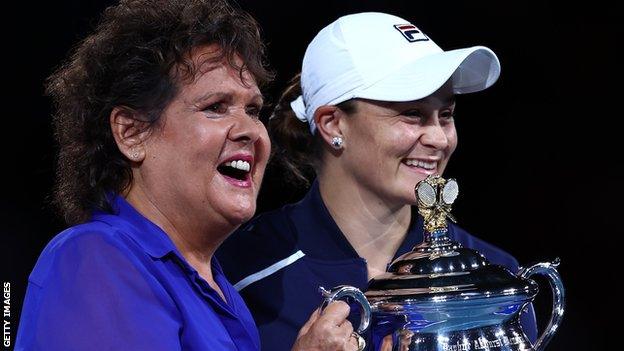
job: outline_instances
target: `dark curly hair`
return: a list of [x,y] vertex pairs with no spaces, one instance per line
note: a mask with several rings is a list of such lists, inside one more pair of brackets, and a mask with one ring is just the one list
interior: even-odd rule
[[[296,187],[309,187],[310,183],[322,166],[323,148],[323,141],[318,133],[311,134],[308,123],[304,123],[298,119],[290,104],[302,93],[300,73],[292,79],[275,106],[269,121],[269,132],[272,143],[272,153],[270,165],[290,183]],[[355,113],[357,109],[357,99],[351,99],[335,105],[348,115]]]
[[[220,46],[220,54],[214,61],[225,60],[242,75],[244,70],[249,71],[261,87],[273,78],[265,63],[264,48],[256,21],[248,14],[222,0],[122,0],[118,5],[107,8],[93,33],[80,42],[64,64],[47,79],[46,93],[52,97],[55,109],[54,122],[55,135],[59,148],[54,201],[67,223],[71,225],[87,221],[94,209],[113,212],[107,197],[110,192],[121,192],[132,183],[131,164],[118,149],[111,131],[109,117],[113,107],[122,106],[136,111],[150,123],[157,122],[163,109],[175,95],[180,82],[194,77],[198,69],[189,58],[190,52],[197,47],[214,43]],[[236,65],[237,54],[242,60],[242,64]]]

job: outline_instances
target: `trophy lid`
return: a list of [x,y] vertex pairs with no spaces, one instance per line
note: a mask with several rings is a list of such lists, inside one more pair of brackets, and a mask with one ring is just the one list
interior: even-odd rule
[[424,220],[425,240],[411,251],[399,257],[391,263],[386,273],[373,279],[365,295],[372,304],[390,302],[394,306],[402,304],[410,304],[428,302],[457,301],[487,299],[501,303],[521,302],[533,299],[538,290],[537,284],[531,280],[518,277],[502,266],[490,264],[484,256],[475,250],[464,248],[458,243],[451,240],[448,235],[447,217],[454,221],[450,213],[451,207],[458,194],[457,182],[453,179],[445,180],[438,176],[430,176],[418,184],[415,189],[418,200],[418,209]]

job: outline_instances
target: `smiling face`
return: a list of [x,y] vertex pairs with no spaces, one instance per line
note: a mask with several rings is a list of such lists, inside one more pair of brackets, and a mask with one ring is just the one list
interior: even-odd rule
[[214,57],[216,48],[209,46],[193,50],[191,58],[199,69],[194,80],[179,82],[177,94],[165,108],[160,119],[145,143],[145,157],[139,167],[140,175],[134,179],[154,204],[167,216],[185,217],[189,222],[198,221],[218,226],[235,227],[252,217],[255,211],[257,197],[270,150],[270,144],[266,129],[259,119],[259,112],[263,103],[261,94],[253,78],[248,72],[244,72],[242,81],[240,72],[224,62],[210,63],[206,59]]
[[346,144],[341,161],[347,172],[359,186],[386,203],[394,205],[415,204],[414,188],[417,183],[432,174],[442,174],[450,157],[457,145],[457,136],[453,118],[455,102],[451,84],[447,82],[444,86],[430,96],[420,100],[408,102],[385,102],[365,100],[358,100],[355,113],[343,119],[345,128],[342,129]]

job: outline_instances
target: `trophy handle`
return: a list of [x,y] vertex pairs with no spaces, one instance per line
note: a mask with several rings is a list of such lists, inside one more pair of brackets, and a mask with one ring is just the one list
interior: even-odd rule
[[332,302],[336,300],[339,300],[345,297],[352,297],[360,306],[361,318],[357,333],[360,334],[366,330],[370,324],[371,312],[371,307],[368,301],[362,292],[358,289],[354,287],[346,285],[342,285],[331,289],[329,291],[320,286],[319,289],[324,298],[324,299],[320,307],[321,314],[327,306]]
[[539,263],[527,268],[521,270],[518,274],[520,277],[525,279],[529,278],[535,274],[546,276],[549,281],[553,296],[553,303],[551,317],[546,329],[536,342],[533,348],[537,351],[540,351],[544,349],[560,325],[564,313],[565,301],[565,294],[563,284],[560,276],[556,268],[560,262],[559,258],[557,258],[551,263],[549,262]]

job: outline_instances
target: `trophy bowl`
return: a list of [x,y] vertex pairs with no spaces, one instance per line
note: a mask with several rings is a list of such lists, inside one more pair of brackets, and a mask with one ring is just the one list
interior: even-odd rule
[[[446,219],[452,219],[450,209],[458,194],[458,185],[453,179],[445,180],[438,176],[431,176],[416,185],[419,213],[423,216],[425,233],[423,242],[390,264],[387,272],[371,280],[365,293],[351,286],[339,286],[328,291],[321,288],[324,298],[322,308],[334,300],[351,296],[361,307],[361,319],[357,332],[361,334],[371,327],[367,348],[373,350],[448,351],[497,350],[543,350],[558,328],[564,312],[564,288],[557,269],[559,261],[539,263],[523,269],[515,274],[502,266],[490,264],[482,254],[449,239]],[[539,290],[537,283],[530,278],[534,275],[544,275],[549,281],[553,297],[552,313],[546,329],[534,344],[529,341],[520,324],[520,315],[528,304],[532,302]]]

